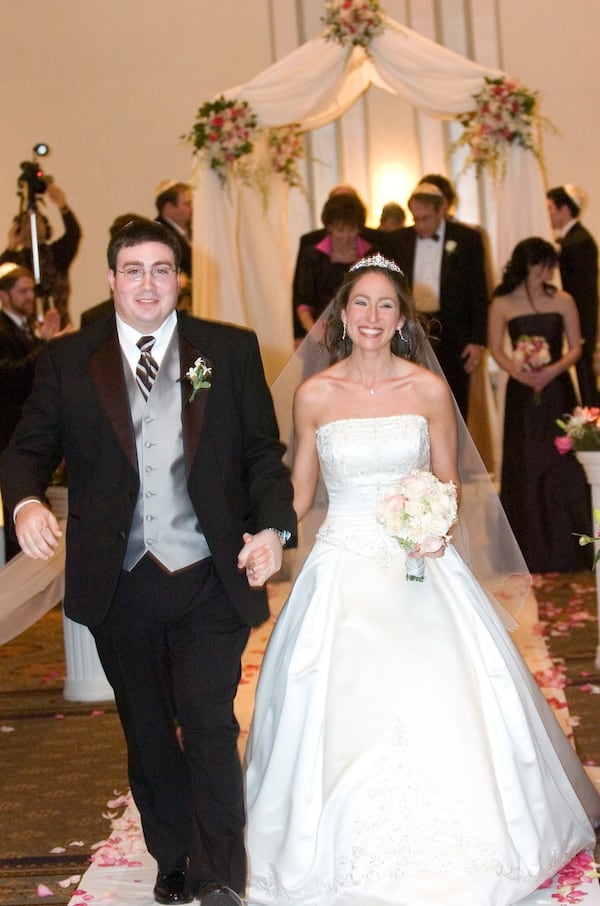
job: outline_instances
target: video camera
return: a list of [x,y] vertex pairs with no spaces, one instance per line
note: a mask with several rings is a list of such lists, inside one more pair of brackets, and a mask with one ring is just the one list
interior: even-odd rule
[[34,157],[34,161],[26,161],[21,163],[21,170],[17,182],[20,194],[25,206],[30,207],[34,206],[36,197],[45,193],[48,185],[52,180],[51,176],[45,175],[38,162],[37,158],[46,156],[50,150],[48,145],[44,143],[38,143],[33,147]]

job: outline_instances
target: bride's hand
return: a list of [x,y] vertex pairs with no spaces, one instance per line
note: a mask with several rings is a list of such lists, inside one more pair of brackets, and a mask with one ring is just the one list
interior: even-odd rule
[[433,539],[429,539],[422,544],[417,546],[410,551],[407,555],[410,558],[428,557],[435,559],[443,556],[448,543],[445,538],[437,538]]

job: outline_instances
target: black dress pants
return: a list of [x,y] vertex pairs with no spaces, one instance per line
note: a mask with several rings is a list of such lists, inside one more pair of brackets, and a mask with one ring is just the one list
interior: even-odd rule
[[[105,622],[93,630],[100,658],[112,688],[127,742],[129,778],[134,799],[140,812],[146,844],[162,872],[169,872],[182,855],[190,853],[190,884],[216,880],[243,892],[246,876],[246,861],[243,836],[245,819],[242,772],[237,747],[239,727],[232,708],[241,672],[241,656],[249,636],[249,627],[236,612],[209,558],[176,574],[168,574],[146,555],[130,573],[122,571],[111,608]],[[183,746],[176,733],[177,723],[181,728]]]

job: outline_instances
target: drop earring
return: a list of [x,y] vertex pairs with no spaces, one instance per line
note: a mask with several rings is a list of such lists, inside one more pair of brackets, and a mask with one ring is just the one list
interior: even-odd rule
[[405,338],[402,332],[402,327],[398,327],[397,331],[400,339],[403,342],[405,342]]
[[346,323],[344,320],[343,325],[342,340],[345,340],[346,338]]

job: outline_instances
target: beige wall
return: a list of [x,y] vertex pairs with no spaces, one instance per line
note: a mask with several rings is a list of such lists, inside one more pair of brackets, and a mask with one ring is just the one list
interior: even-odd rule
[[[192,154],[178,137],[191,127],[197,107],[222,89],[243,83],[273,62],[273,40],[281,40],[282,16],[291,19],[283,38],[289,43],[299,24],[309,37],[319,31],[322,0],[130,0],[0,0],[4,39],[0,67],[4,131],[1,148],[0,211],[0,243],[18,206],[16,183],[21,161],[28,159],[35,141],[47,141],[53,151],[43,166],[64,190],[85,231],[81,249],[72,270],[73,310],[77,324],[80,311],[107,296],[104,257],[108,227],[115,215],[128,210],[153,216],[153,189],[162,178],[189,178]],[[574,181],[586,187],[591,201],[584,220],[600,239],[600,184],[596,172],[596,150],[600,143],[600,81],[595,77],[600,13],[596,0],[496,0],[502,68],[542,93],[544,110],[560,129],[562,135],[545,137],[549,184]],[[406,104],[381,93],[369,100],[368,168],[392,161],[399,146],[414,167],[418,166],[418,152],[412,130],[415,117]],[[407,21],[405,0],[391,0],[382,7],[400,21]],[[400,115],[392,149],[388,140],[388,125]],[[452,2],[453,21],[470,5]],[[431,0],[411,0],[413,14]],[[471,0],[471,9],[491,4]]]
[[245,82],[272,62],[271,56],[268,0],[217,0],[51,0],[0,1],[3,44],[0,66],[4,126],[0,152],[0,243],[18,206],[16,183],[22,161],[29,158],[33,144],[45,140],[52,148],[43,165],[65,192],[85,234],[72,270],[72,310],[78,325],[81,310],[107,297],[105,254],[109,225],[117,214],[130,211],[154,217],[153,189],[162,179],[190,177],[191,151],[178,138],[191,127],[198,106],[221,90]]
[[531,88],[540,90],[543,110],[560,131],[560,135],[545,134],[544,142],[548,188],[568,182],[580,184],[588,193],[589,205],[582,218],[600,243],[600,170],[598,161],[600,145],[600,80],[598,76],[600,27],[600,7],[597,0],[577,0],[567,3],[562,0],[497,0],[501,40],[502,68],[519,78]]

